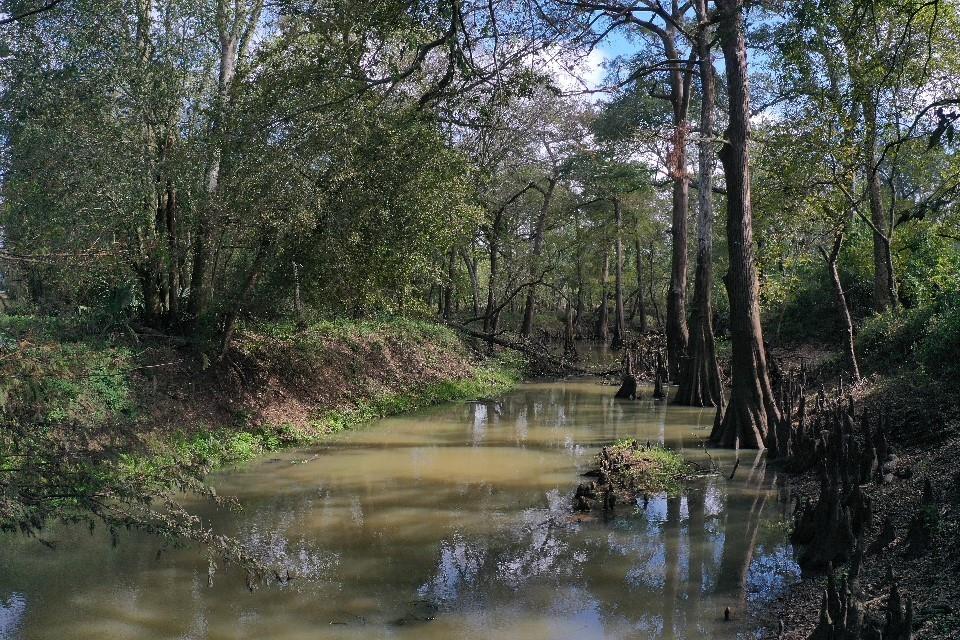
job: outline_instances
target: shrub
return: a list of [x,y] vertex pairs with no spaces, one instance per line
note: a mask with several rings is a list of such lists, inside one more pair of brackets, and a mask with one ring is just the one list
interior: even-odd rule
[[960,305],[949,304],[929,318],[925,334],[919,346],[919,359],[925,370],[931,374],[955,380],[960,376]]
[[865,369],[875,371],[884,371],[896,369],[902,366],[916,366],[918,346],[925,336],[926,328],[933,311],[932,307],[926,306],[913,309],[897,309],[874,315],[866,320],[857,337],[857,347]]
[[904,367],[911,368],[922,367],[925,372],[939,377],[952,378],[960,377],[960,306],[951,300],[943,299],[914,309],[899,309],[875,315],[866,321],[858,337],[858,348],[865,367],[873,371],[889,371]]

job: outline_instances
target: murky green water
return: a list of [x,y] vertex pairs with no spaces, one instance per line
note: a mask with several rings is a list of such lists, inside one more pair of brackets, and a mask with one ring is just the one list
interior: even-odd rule
[[[570,496],[599,446],[625,436],[664,442],[704,465],[709,459],[699,446],[712,424],[712,412],[642,402],[614,402],[614,389],[591,381],[527,384],[497,402],[456,404],[379,422],[313,449],[290,451],[213,477],[219,492],[240,497],[242,512],[214,512],[208,504],[195,505],[200,513],[270,557],[287,559],[305,579],[249,593],[239,572],[222,569],[208,588],[206,555],[195,549],[167,550],[157,558],[158,541],[128,534],[113,548],[103,536],[61,528],[50,535],[59,545],[55,551],[15,536],[0,539],[0,638],[139,639],[511,638],[721,638],[754,635],[746,611],[753,602],[772,597],[797,575],[782,529],[783,505],[760,458],[745,451],[733,481],[727,481],[734,453],[710,451],[726,473],[697,481],[681,498],[652,497],[646,505],[620,507],[613,519],[578,522],[570,513]],[[724,607],[732,608],[734,621],[722,622]]]

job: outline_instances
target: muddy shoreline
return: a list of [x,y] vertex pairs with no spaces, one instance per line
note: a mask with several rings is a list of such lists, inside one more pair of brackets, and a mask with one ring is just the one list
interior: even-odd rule
[[[889,631],[882,636],[862,635],[868,637],[956,638],[960,625],[960,491],[960,429],[955,405],[939,402],[924,391],[923,385],[907,380],[873,378],[848,391],[857,410],[889,415],[885,428],[896,463],[884,472],[878,468],[876,477],[860,487],[870,503],[872,512],[863,534],[865,548],[861,557],[834,567],[835,582],[831,584],[826,570],[791,585],[786,593],[753,612],[762,637],[795,640],[825,637],[822,607],[826,593],[850,575],[852,565],[859,565],[857,581],[864,618],[884,627],[893,607],[910,610],[909,631]],[[781,479],[795,504],[815,503],[821,490],[820,471],[811,469],[799,474],[781,474]],[[925,524],[922,544],[917,542],[918,521]]]

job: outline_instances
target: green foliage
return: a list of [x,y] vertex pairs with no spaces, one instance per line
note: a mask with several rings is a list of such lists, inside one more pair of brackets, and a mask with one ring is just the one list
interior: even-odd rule
[[[107,528],[138,527],[173,540],[195,539],[249,567],[255,566],[234,541],[213,534],[179,506],[174,494],[184,491],[212,495],[201,479],[209,470],[247,460],[282,447],[315,443],[327,435],[381,417],[449,401],[487,397],[503,392],[517,381],[518,374],[508,364],[494,361],[464,370],[462,378],[417,384],[415,380],[405,391],[367,391],[342,410],[322,411],[310,427],[253,424],[245,411],[238,411],[231,423],[186,426],[178,433],[152,432],[143,422],[157,398],[136,386],[137,355],[129,347],[96,337],[66,338],[59,331],[70,331],[69,324],[40,317],[0,317],[0,530],[40,535],[49,520],[106,524]],[[437,357],[464,358],[464,347],[450,328],[404,318],[359,322],[325,321],[304,329],[284,324],[263,325],[261,333],[296,344],[300,359],[319,361],[332,342],[354,346],[358,355],[371,343],[383,345],[385,340],[399,341]],[[371,364],[355,357],[358,371]],[[256,338],[251,338],[250,353],[257,355]]]
[[960,382],[960,345],[960,304],[954,299],[930,317],[925,336],[919,346],[919,358],[921,363],[928,372],[942,380],[954,385]]
[[932,311],[929,307],[907,310],[897,310],[875,315],[865,322],[858,336],[857,345],[867,370],[893,370],[905,365],[916,364],[916,349],[925,334],[925,329]]
[[946,384],[955,384],[960,377],[960,360],[956,357],[960,350],[960,306],[951,298],[912,309],[897,309],[873,316],[865,322],[858,338],[858,346],[869,370],[888,372],[904,368],[921,367],[926,372]]
[[[49,425],[72,424],[84,427],[114,423],[125,418],[133,411],[130,383],[131,353],[129,349],[92,342],[31,342],[38,335],[29,330],[20,344],[11,333],[1,332],[7,355],[2,364],[3,373],[0,382],[0,407],[12,415],[30,415],[31,419]],[[50,324],[21,320],[7,324],[13,331],[33,329],[39,326],[43,332],[52,331]]]
[[616,441],[610,448],[632,464],[623,468],[624,478],[617,478],[618,484],[629,486],[637,493],[649,493],[662,492],[675,493],[680,490],[683,478],[689,475],[689,467],[680,454],[659,444],[646,444],[632,438]]

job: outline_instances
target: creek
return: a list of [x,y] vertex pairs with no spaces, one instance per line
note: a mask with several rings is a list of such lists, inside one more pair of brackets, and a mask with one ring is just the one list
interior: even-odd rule
[[[265,559],[285,562],[299,578],[249,592],[239,571],[221,567],[209,587],[207,555],[195,547],[163,550],[155,537],[124,532],[115,547],[104,532],[59,525],[47,532],[56,550],[14,535],[0,537],[0,638],[53,639],[272,639],[383,638],[450,639],[726,638],[755,637],[749,611],[779,593],[799,575],[785,537],[787,510],[762,455],[744,451],[732,480],[735,452],[702,449],[715,412],[644,401],[615,401],[613,388],[588,379],[524,384],[498,400],[450,404],[376,422],[330,438],[320,446],[276,453],[209,477],[219,493],[238,497],[242,511],[219,509],[199,499],[187,503],[208,522],[240,538]],[[626,436],[665,444],[702,466],[719,465],[721,473],[695,478],[679,496],[653,495],[635,505],[620,505],[610,517],[574,515],[569,504],[572,493],[600,447]],[[729,606],[733,620],[722,620]]]

